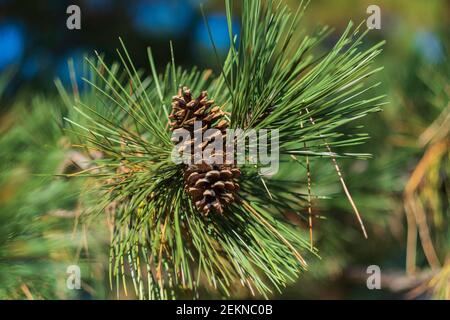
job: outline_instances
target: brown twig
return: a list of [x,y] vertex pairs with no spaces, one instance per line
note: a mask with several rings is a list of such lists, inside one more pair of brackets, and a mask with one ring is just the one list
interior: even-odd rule
[[[339,166],[336,159],[333,155],[331,148],[326,140],[324,139],[322,134],[319,135],[323,138],[326,147],[330,155],[336,171],[344,191],[351,205],[359,223],[365,238],[367,239],[368,237],[364,224],[357,208],[349,191],[347,187]],[[309,117],[310,121],[313,125],[315,125],[315,121],[311,116],[310,118]],[[308,114],[309,114],[309,112],[308,108],[305,108]]]
[[417,193],[424,178],[431,164],[443,155],[449,149],[449,141],[443,140],[431,145],[426,151],[424,155],[417,165],[406,185],[404,191],[404,196],[405,208],[408,225],[407,272],[412,274],[415,270],[415,257],[416,245],[415,234],[418,230],[424,252],[428,262],[433,269],[440,268],[440,263],[433,245],[430,234],[429,228],[424,210],[421,204],[417,199]]

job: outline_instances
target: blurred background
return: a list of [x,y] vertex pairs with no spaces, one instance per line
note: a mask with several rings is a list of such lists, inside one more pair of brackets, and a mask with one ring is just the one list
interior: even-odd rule
[[[83,57],[96,51],[104,53],[108,62],[117,59],[118,37],[122,37],[136,65],[150,73],[146,48],[151,46],[157,66],[164,66],[170,59],[169,41],[173,41],[176,63],[185,67],[195,65],[217,71],[218,64],[200,8],[202,3],[220,59],[227,51],[229,46],[224,3],[220,0],[95,0],[75,1],[53,0],[0,0],[0,299],[94,299],[115,298],[108,284],[108,231],[106,226],[96,226],[94,230],[77,223],[80,210],[77,199],[82,183],[68,179],[50,178],[48,174],[59,173],[73,155],[56,122],[52,122],[53,110],[64,104],[53,81],[59,77],[63,86],[70,89],[72,77],[82,92]],[[334,34],[324,42],[322,50],[330,48],[351,19],[358,24],[368,17],[367,6],[374,4],[381,8],[381,30],[370,30],[365,46],[369,46],[381,40],[386,40],[385,50],[377,62],[386,68],[376,76],[381,83],[378,92],[387,94],[385,110],[361,122],[372,137],[367,144],[355,148],[373,154],[373,160],[342,162],[347,182],[369,230],[369,241],[362,237],[331,166],[317,164],[316,193],[330,197],[315,204],[317,214],[326,218],[317,223],[316,242],[323,258],[313,262],[309,272],[274,298],[371,299],[383,298],[402,299],[450,299],[449,165],[450,91],[449,84],[450,2],[443,0],[426,1],[416,0],[316,0],[309,4],[301,26],[312,33],[316,27],[325,24],[335,28]],[[83,275],[82,290],[68,290],[65,283],[67,265],[78,264]],[[368,265],[378,265],[382,272],[382,290],[369,290],[366,285]],[[81,8],[81,30],[68,30],[66,9],[73,3]],[[238,298],[251,298],[248,293],[236,291]],[[300,1],[286,0],[294,9]],[[236,16],[233,29],[239,30],[239,20]],[[75,73],[69,73],[68,60]],[[213,292],[205,297],[215,297]]]

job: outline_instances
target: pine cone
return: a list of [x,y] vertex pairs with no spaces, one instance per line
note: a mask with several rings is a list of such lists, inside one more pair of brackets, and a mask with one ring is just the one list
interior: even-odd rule
[[[185,189],[199,211],[206,216],[212,211],[222,214],[225,206],[231,204],[235,199],[234,193],[240,188],[236,180],[240,175],[240,170],[231,164],[225,164],[225,160],[226,154],[221,154],[223,164],[210,164],[209,159],[203,159],[202,164],[194,164],[186,166],[184,175]],[[225,112],[219,107],[214,105],[214,100],[208,100],[207,92],[203,91],[196,99],[192,99],[191,91],[186,86],[179,90],[178,95],[173,97],[172,104],[172,111],[169,118],[174,121],[170,123],[171,129],[174,130],[182,128],[188,130],[192,135],[194,132],[194,121],[202,121],[202,135],[208,129],[218,129],[223,136],[223,142],[226,143],[226,130],[228,126],[228,121],[224,118]],[[204,141],[201,146],[203,151],[208,145],[208,141]],[[193,137],[185,146],[189,146],[195,143]]]

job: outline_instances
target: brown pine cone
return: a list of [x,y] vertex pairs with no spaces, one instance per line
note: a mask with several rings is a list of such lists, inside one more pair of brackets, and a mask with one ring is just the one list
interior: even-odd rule
[[[222,214],[225,207],[235,201],[235,192],[240,188],[236,180],[240,175],[240,170],[233,165],[228,164],[209,164],[211,159],[203,159],[204,161],[200,164],[193,164],[186,166],[184,175],[185,189],[188,194],[192,199],[195,206],[203,215],[207,215],[212,211]],[[172,131],[181,128],[188,130],[193,135],[195,121],[202,121],[202,134],[208,129],[219,129],[222,135],[224,145],[226,141],[226,130],[228,126],[228,121],[224,119],[225,113],[218,106],[214,106],[214,100],[208,100],[207,92],[203,91],[196,99],[192,99],[191,92],[186,86],[179,90],[178,95],[173,97],[172,104],[172,111],[169,117],[172,121],[170,124]],[[203,151],[208,145],[208,142],[204,142],[201,146]],[[194,136],[186,145],[194,144]],[[225,154],[219,156],[221,156],[225,163]]]

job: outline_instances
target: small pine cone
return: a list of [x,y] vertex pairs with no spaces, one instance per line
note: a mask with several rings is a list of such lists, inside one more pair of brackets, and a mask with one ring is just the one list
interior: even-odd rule
[[234,193],[239,190],[239,184],[235,181],[240,175],[240,169],[225,165],[207,164],[206,162],[202,162],[201,164],[189,166],[185,172],[184,178],[186,185],[186,191],[191,197],[196,207],[202,214],[206,216],[213,210],[218,213],[222,214],[225,206],[233,202],[236,199]]
[[[240,170],[233,165],[227,164],[209,164],[211,161],[204,161],[200,164],[193,164],[186,167],[184,175],[185,189],[188,194],[191,198],[195,206],[202,214],[206,216],[212,211],[222,214],[225,207],[235,201],[235,193],[240,189],[236,179],[240,177]],[[202,134],[208,129],[219,129],[223,137],[224,144],[226,140],[226,130],[228,127],[228,121],[224,119],[225,113],[220,107],[214,105],[214,100],[208,100],[207,92],[203,91],[196,99],[193,99],[191,92],[187,87],[183,87],[172,100],[172,111],[169,117],[171,121],[170,124],[172,131],[182,128],[188,130],[192,135],[194,132],[194,121],[202,121]],[[193,138],[183,148],[188,147],[195,143]],[[201,145],[203,151],[207,146],[208,141]],[[220,155],[225,161],[226,154]]]

